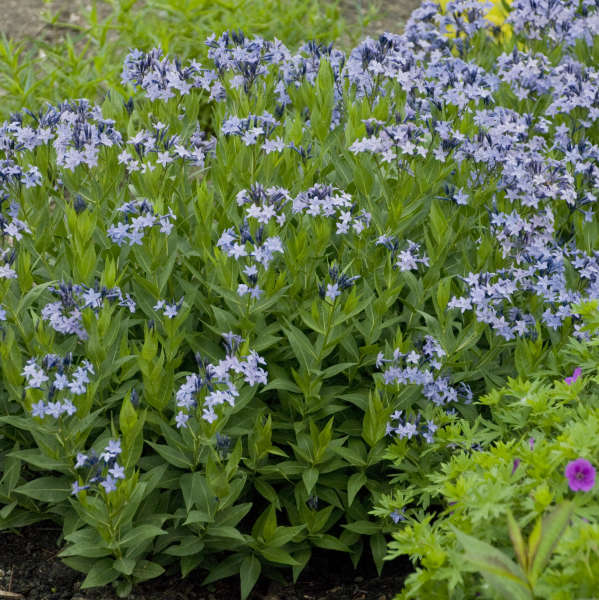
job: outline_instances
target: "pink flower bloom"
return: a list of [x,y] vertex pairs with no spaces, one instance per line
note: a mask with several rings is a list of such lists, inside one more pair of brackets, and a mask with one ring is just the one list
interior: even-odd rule
[[596,471],[589,461],[582,458],[579,458],[568,463],[565,470],[565,475],[568,480],[571,491],[588,491],[592,489],[595,483],[595,479]]
[[567,377],[565,378],[565,382],[566,384],[570,385],[576,381],[581,374],[581,372],[582,372],[580,367],[577,367],[574,371],[572,376],[571,377]]

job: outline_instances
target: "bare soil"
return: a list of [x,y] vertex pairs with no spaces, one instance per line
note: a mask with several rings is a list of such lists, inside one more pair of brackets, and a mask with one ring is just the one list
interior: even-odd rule
[[409,18],[413,10],[420,6],[421,0],[340,0],[339,5],[342,15],[349,25],[360,25],[360,19],[367,17],[372,8],[374,15],[371,21],[366,24],[361,34],[357,40],[351,40],[347,35],[341,38],[340,43],[345,47],[353,47],[362,39],[369,37],[376,39],[385,32],[399,34],[403,32],[405,24]]
[[[63,41],[67,32],[72,31],[70,27],[48,23],[47,20],[57,16],[56,22],[72,25],[82,25],[82,12],[91,8],[89,0],[0,0],[2,16],[0,20],[0,36],[2,32],[15,41],[35,39],[50,43]],[[97,3],[99,17],[106,16],[110,10],[110,4],[101,1]]]
[[[85,590],[79,589],[85,575],[65,566],[56,555],[61,551],[58,542],[60,531],[55,524],[48,522],[22,528],[16,533],[0,532],[0,600],[119,600],[110,586]],[[339,552],[315,551],[311,561],[294,585],[289,574],[289,583],[284,585],[261,578],[247,600],[392,600],[401,588],[404,577],[411,569],[408,559],[397,559],[384,565],[382,576],[378,578],[374,565],[364,558],[355,571],[349,557]],[[235,600],[240,598],[239,577],[231,577],[202,587],[201,582],[208,572],[198,569],[183,580],[176,570],[138,586],[129,596],[129,600]]]

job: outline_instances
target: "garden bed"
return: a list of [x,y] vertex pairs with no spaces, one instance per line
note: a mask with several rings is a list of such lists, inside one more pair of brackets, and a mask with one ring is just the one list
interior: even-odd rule
[[[12,41],[1,44],[0,74],[3,90],[0,178],[4,266],[0,266],[0,384],[0,598],[171,598],[281,600],[483,598],[493,589],[517,600],[587,598],[597,589],[595,470],[599,454],[599,413],[597,409],[599,238],[595,213],[599,124],[597,3],[515,0],[506,24],[486,14],[475,0],[422,4],[402,36],[389,33],[361,41],[349,56],[332,48],[337,37],[354,48],[356,30],[342,32],[336,7],[299,3],[274,20],[279,0],[257,1],[245,24],[225,0],[206,17],[202,1],[155,0],[156,13],[134,14],[120,1],[113,20],[100,22],[92,10],[76,42],[33,44],[26,66]],[[204,68],[198,42],[215,69]],[[106,43],[117,30],[131,35]],[[302,34],[309,39],[294,56]]]
[[[88,590],[79,590],[84,575],[66,566],[57,556],[60,548],[56,545],[61,530],[50,522],[22,528],[18,534],[0,533],[0,600],[117,600],[118,596],[110,586]],[[392,600],[404,581],[402,574],[410,568],[408,559],[396,559],[385,566],[383,576],[379,577],[371,564],[354,571],[348,558],[339,553],[321,551],[320,555],[315,553],[313,566],[307,567],[296,583],[286,585],[265,581],[259,583],[253,591],[250,600]],[[129,596],[133,600],[231,600],[239,598],[240,592],[239,577],[233,577],[201,587],[202,578],[197,571],[184,580],[178,575],[166,575],[141,585]]]

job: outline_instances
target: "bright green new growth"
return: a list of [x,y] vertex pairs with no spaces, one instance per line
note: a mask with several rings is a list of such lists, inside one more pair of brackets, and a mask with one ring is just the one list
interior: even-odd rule
[[494,590],[505,597],[520,600],[533,600],[537,581],[564,531],[572,514],[574,508],[571,502],[563,502],[541,521],[539,518],[530,535],[528,546],[524,541],[520,530],[510,510],[507,511],[509,532],[519,565],[514,564],[505,554],[486,543],[467,535],[450,525],[458,540],[466,551],[464,558],[475,567],[489,583]]
[[[579,380],[569,386],[562,381],[549,382],[546,372],[552,372],[542,363],[529,379],[510,379],[508,385],[481,397],[479,402],[491,410],[490,424],[498,435],[496,443],[483,452],[459,452],[437,469],[423,475],[423,484],[406,486],[402,494],[382,498],[372,514],[381,515],[427,493],[431,494],[430,504],[443,498],[451,504],[431,526],[427,511],[414,511],[402,529],[392,534],[387,560],[405,554],[420,558],[422,569],[407,578],[405,590],[395,598],[403,600],[422,594],[432,598],[473,597],[460,591],[474,584],[470,571],[480,573],[498,598],[572,599],[592,596],[598,582],[596,569],[599,561],[596,545],[599,535],[598,526],[586,524],[585,519],[598,514],[596,499],[591,493],[576,495],[573,501],[564,499],[570,495],[563,472],[564,465],[579,454],[598,456],[599,412],[596,402],[598,378],[595,372],[599,363],[597,301],[592,301],[576,307],[584,317],[584,329],[593,334],[592,341],[583,344],[572,338],[557,354],[548,356],[548,363],[579,365],[589,376],[588,384]],[[468,441],[482,439],[483,430],[465,437]],[[527,540],[523,537],[522,529],[528,525],[531,530]],[[513,427],[517,435],[515,439],[509,432]]]

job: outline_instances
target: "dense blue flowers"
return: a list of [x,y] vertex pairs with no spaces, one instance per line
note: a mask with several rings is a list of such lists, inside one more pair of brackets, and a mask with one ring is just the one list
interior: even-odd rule
[[[218,141],[226,146],[232,137],[262,153],[290,154],[305,168],[323,148],[315,140],[291,142],[285,118],[299,107],[303,128],[311,127],[309,109],[292,105],[302,84],[315,86],[323,59],[330,64],[333,81],[333,104],[328,131],[336,132],[349,108],[343,94],[346,87],[356,103],[367,98],[373,110],[388,99],[388,112],[360,122],[344,129],[347,155],[370,154],[382,178],[413,178],[418,165],[445,173],[433,194],[452,215],[468,215],[481,205],[480,190],[492,189],[493,195],[484,207],[479,249],[488,244],[502,255],[503,268],[465,272],[454,279],[463,290],[449,298],[445,307],[472,315],[506,340],[535,339],[542,326],[552,333],[571,321],[577,338],[586,336],[571,305],[599,295],[599,254],[578,248],[571,227],[575,219],[592,225],[599,184],[599,148],[589,140],[599,118],[599,71],[578,61],[573,49],[578,39],[588,44],[599,31],[597,4],[594,0],[571,3],[548,0],[514,0],[508,20],[515,33],[525,32],[530,40],[545,39],[566,49],[558,62],[521,44],[486,67],[465,56],[470,44],[492,26],[484,19],[485,7],[475,0],[457,0],[444,7],[425,1],[412,15],[402,35],[386,33],[375,40],[366,38],[348,55],[312,40],[294,55],[278,40],[250,39],[241,32],[227,32],[206,39],[208,67],[193,59],[186,64],[164,56],[162,50],[131,50],[124,62],[121,81],[141,88],[150,101],[180,100],[197,92],[220,104],[231,95],[261,96],[270,77],[278,105],[270,112],[264,108],[222,113]],[[100,107],[82,99],[50,106],[36,114],[24,109],[0,125],[0,231],[8,246],[0,254],[0,280],[17,279],[16,261],[25,233],[33,236],[31,215],[16,200],[48,182],[57,191],[66,187],[59,174],[31,163],[37,152],[51,149],[56,167],[73,173],[81,165],[91,173],[104,158],[110,158],[126,178],[149,175],[158,168],[166,179],[178,164],[203,168],[216,154],[217,138],[207,138],[196,121],[183,133],[149,115],[146,125],[120,132],[114,120],[104,118]],[[432,248],[412,241],[413,230],[392,231],[385,221],[374,229],[368,207],[377,201],[350,187],[341,189],[322,173],[318,182],[298,191],[254,182],[232,189],[240,219],[220,225],[219,238],[210,242],[240,265],[237,296],[258,299],[264,295],[265,272],[286,252],[290,234],[302,216],[332,219],[335,234],[388,249],[394,269],[407,278],[431,268]],[[201,375],[190,375],[177,393],[176,427],[188,426],[194,409],[201,407],[204,420],[215,421],[215,406],[234,403],[237,392],[229,372],[241,373],[249,385],[267,381],[264,360],[252,351],[243,362],[233,356],[234,337],[229,339],[226,359],[216,366],[205,364]],[[42,307],[41,316],[58,333],[88,340],[82,317],[87,307],[97,316],[106,299],[134,313],[138,307],[133,295],[120,289],[63,283],[47,289],[61,298]],[[429,340],[420,353],[398,354],[384,374],[385,383],[422,384],[424,397],[441,407],[458,400],[470,402],[469,391],[432,372],[440,367],[440,349]],[[106,230],[116,252],[144,244],[145,232],[154,226],[168,237],[183,220],[174,201],[158,216],[151,200],[129,195],[130,187],[116,209],[124,216]],[[362,276],[340,275],[334,266],[327,282],[318,282],[316,293],[332,302]],[[71,415],[77,410],[71,400],[50,398],[33,403],[32,412],[36,417]],[[432,438],[436,425],[397,415],[399,436]],[[51,382],[52,395],[68,387],[73,394],[85,393],[86,374],[68,380],[66,372],[58,372]],[[23,371],[28,387],[40,389],[50,378],[32,358]],[[181,310],[183,296],[177,303],[158,298],[153,308],[172,320]],[[78,215],[87,216],[90,207],[75,190],[72,203]],[[130,118],[138,106],[131,100],[124,105]],[[6,311],[0,307],[0,320],[6,320]],[[377,367],[387,361],[379,354]]]
[[[25,389],[43,389],[43,384],[50,382],[47,387],[47,401],[41,400],[32,404],[31,413],[34,417],[44,418],[47,414],[58,420],[64,414],[71,416],[78,410],[70,397],[63,397],[62,400],[54,399],[60,391],[67,390],[74,396],[83,395],[87,390],[87,385],[90,381],[88,374],[95,374],[93,366],[89,361],[85,360],[71,374],[71,380],[67,375],[68,370],[72,367],[72,354],[70,353],[63,358],[54,354],[47,354],[42,360],[42,367],[38,366],[36,358],[29,359],[22,373],[26,380]],[[55,371],[54,378],[50,380],[51,371]]]
[[178,390],[176,394],[176,404],[179,409],[175,417],[176,426],[179,428],[187,426],[190,418],[200,407],[202,411],[201,418],[210,423],[214,422],[218,416],[214,408],[226,403],[233,407],[239,392],[236,385],[232,379],[232,373],[241,374],[245,382],[252,386],[258,383],[267,384],[267,372],[258,365],[265,365],[266,361],[252,349],[242,362],[235,355],[240,345],[244,340],[239,336],[230,332],[222,335],[227,356],[216,365],[207,362],[197,355],[196,359],[201,373],[188,375],[185,382]]
[[83,453],[78,453],[76,458],[75,469],[80,470],[86,469],[87,471],[83,478],[85,483],[81,485],[80,480],[73,482],[72,487],[72,494],[75,495],[84,490],[104,488],[102,489],[107,493],[115,491],[119,480],[125,479],[126,475],[123,466],[118,464],[117,460],[122,451],[120,439],[110,439],[103,452],[98,456],[93,449],[87,454]]
[[[138,245],[142,245],[142,241],[144,237],[144,230],[159,224],[161,233],[170,234],[174,224],[169,219],[176,220],[176,216],[170,209],[168,214],[163,216],[155,215],[152,206],[145,200],[140,200],[135,203],[130,202],[117,209],[125,214],[128,222],[127,224],[119,222],[117,226],[112,226],[107,230],[108,235],[113,242],[121,246],[124,240],[128,240],[129,246]],[[129,224],[129,215],[135,215],[131,220]]]
[[104,300],[108,299],[112,302],[119,298],[119,306],[127,307],[131,313],[135,312],[136,304],[129,294],[124,295],[118,287],[109,290],[105,286],[100,289],[98,285],[94,288],[83,285],[61,282],[58,288],[50,286],[49,291],[59,295],[62,300],[45,305],[41,314],[43,319],[49,321],[52,328],[62,334],[75,334],[82,340],[87,340],[88,336],[81,319],[83,309],[90,306],[97,314]]
[[[257,282],[260,274],[256,262],[266,270],[274,257],[274,253],[285,253],[281,236],[264,236],[265,226],[274,220],[282,232],[295,214],[306,214],[312,217],[323,216],[337,218],[336,234],[348,234],[351,228],[356,234],[360,234],[370,225],[371,214],[363,209],[357,215],[349,194],[336,190],[333,186],[317,184],[293,198],[287,189],[274,187],[266,189],[260,184],[256,183],[249,190],[243,189],[236,195],[237,204],[245,209],[246,216],[238,234],[233,227],[224,230],[216,245],[229,256],[238,261],[245,257],[250,258],[249,264],[244,267],[243,271],[250,285],[241,282],[238,287],[238,295],[243,296],[250,292],[252,297],[259,297],[263,290],[258,287]],[[257,221],[260,224],[253,235],[247,218]],[[291,211],[285,212],[285,206],[290,206]],[[254,247],[247,249],[248,242]]]
[[[472,392],[469,386],[462,382],[456,386],[450,385],[450,378],[446,376],[437,376],[433,371],[440,371],[442,364],[439,359],[447,355],[439,343],[432,336],[426,335],[419,352],[413,350],[407,354],[395,348],[392,359],[386,359],[381,351],[377,356],[376,367],[380,368],[386,363],[390,363],[383,373],[383,381],[385,385],[395,384],[399,385],[414,384],[422,386],[422,395],[436,406],[443,407],[451,403],[463,402],[468,405],[472,400]],[[431,419],[421,424],[422,414],[418,413],[415,417],[406,414],[401,410],[397,410],[391,416],[392,421],[397,421],[396,426],[388,422],[386,431],[387,435],[395,433],[400,439],[405,437],[409,439],[420,434],[428,444],[434,442],[434,434],[438,427]]]

